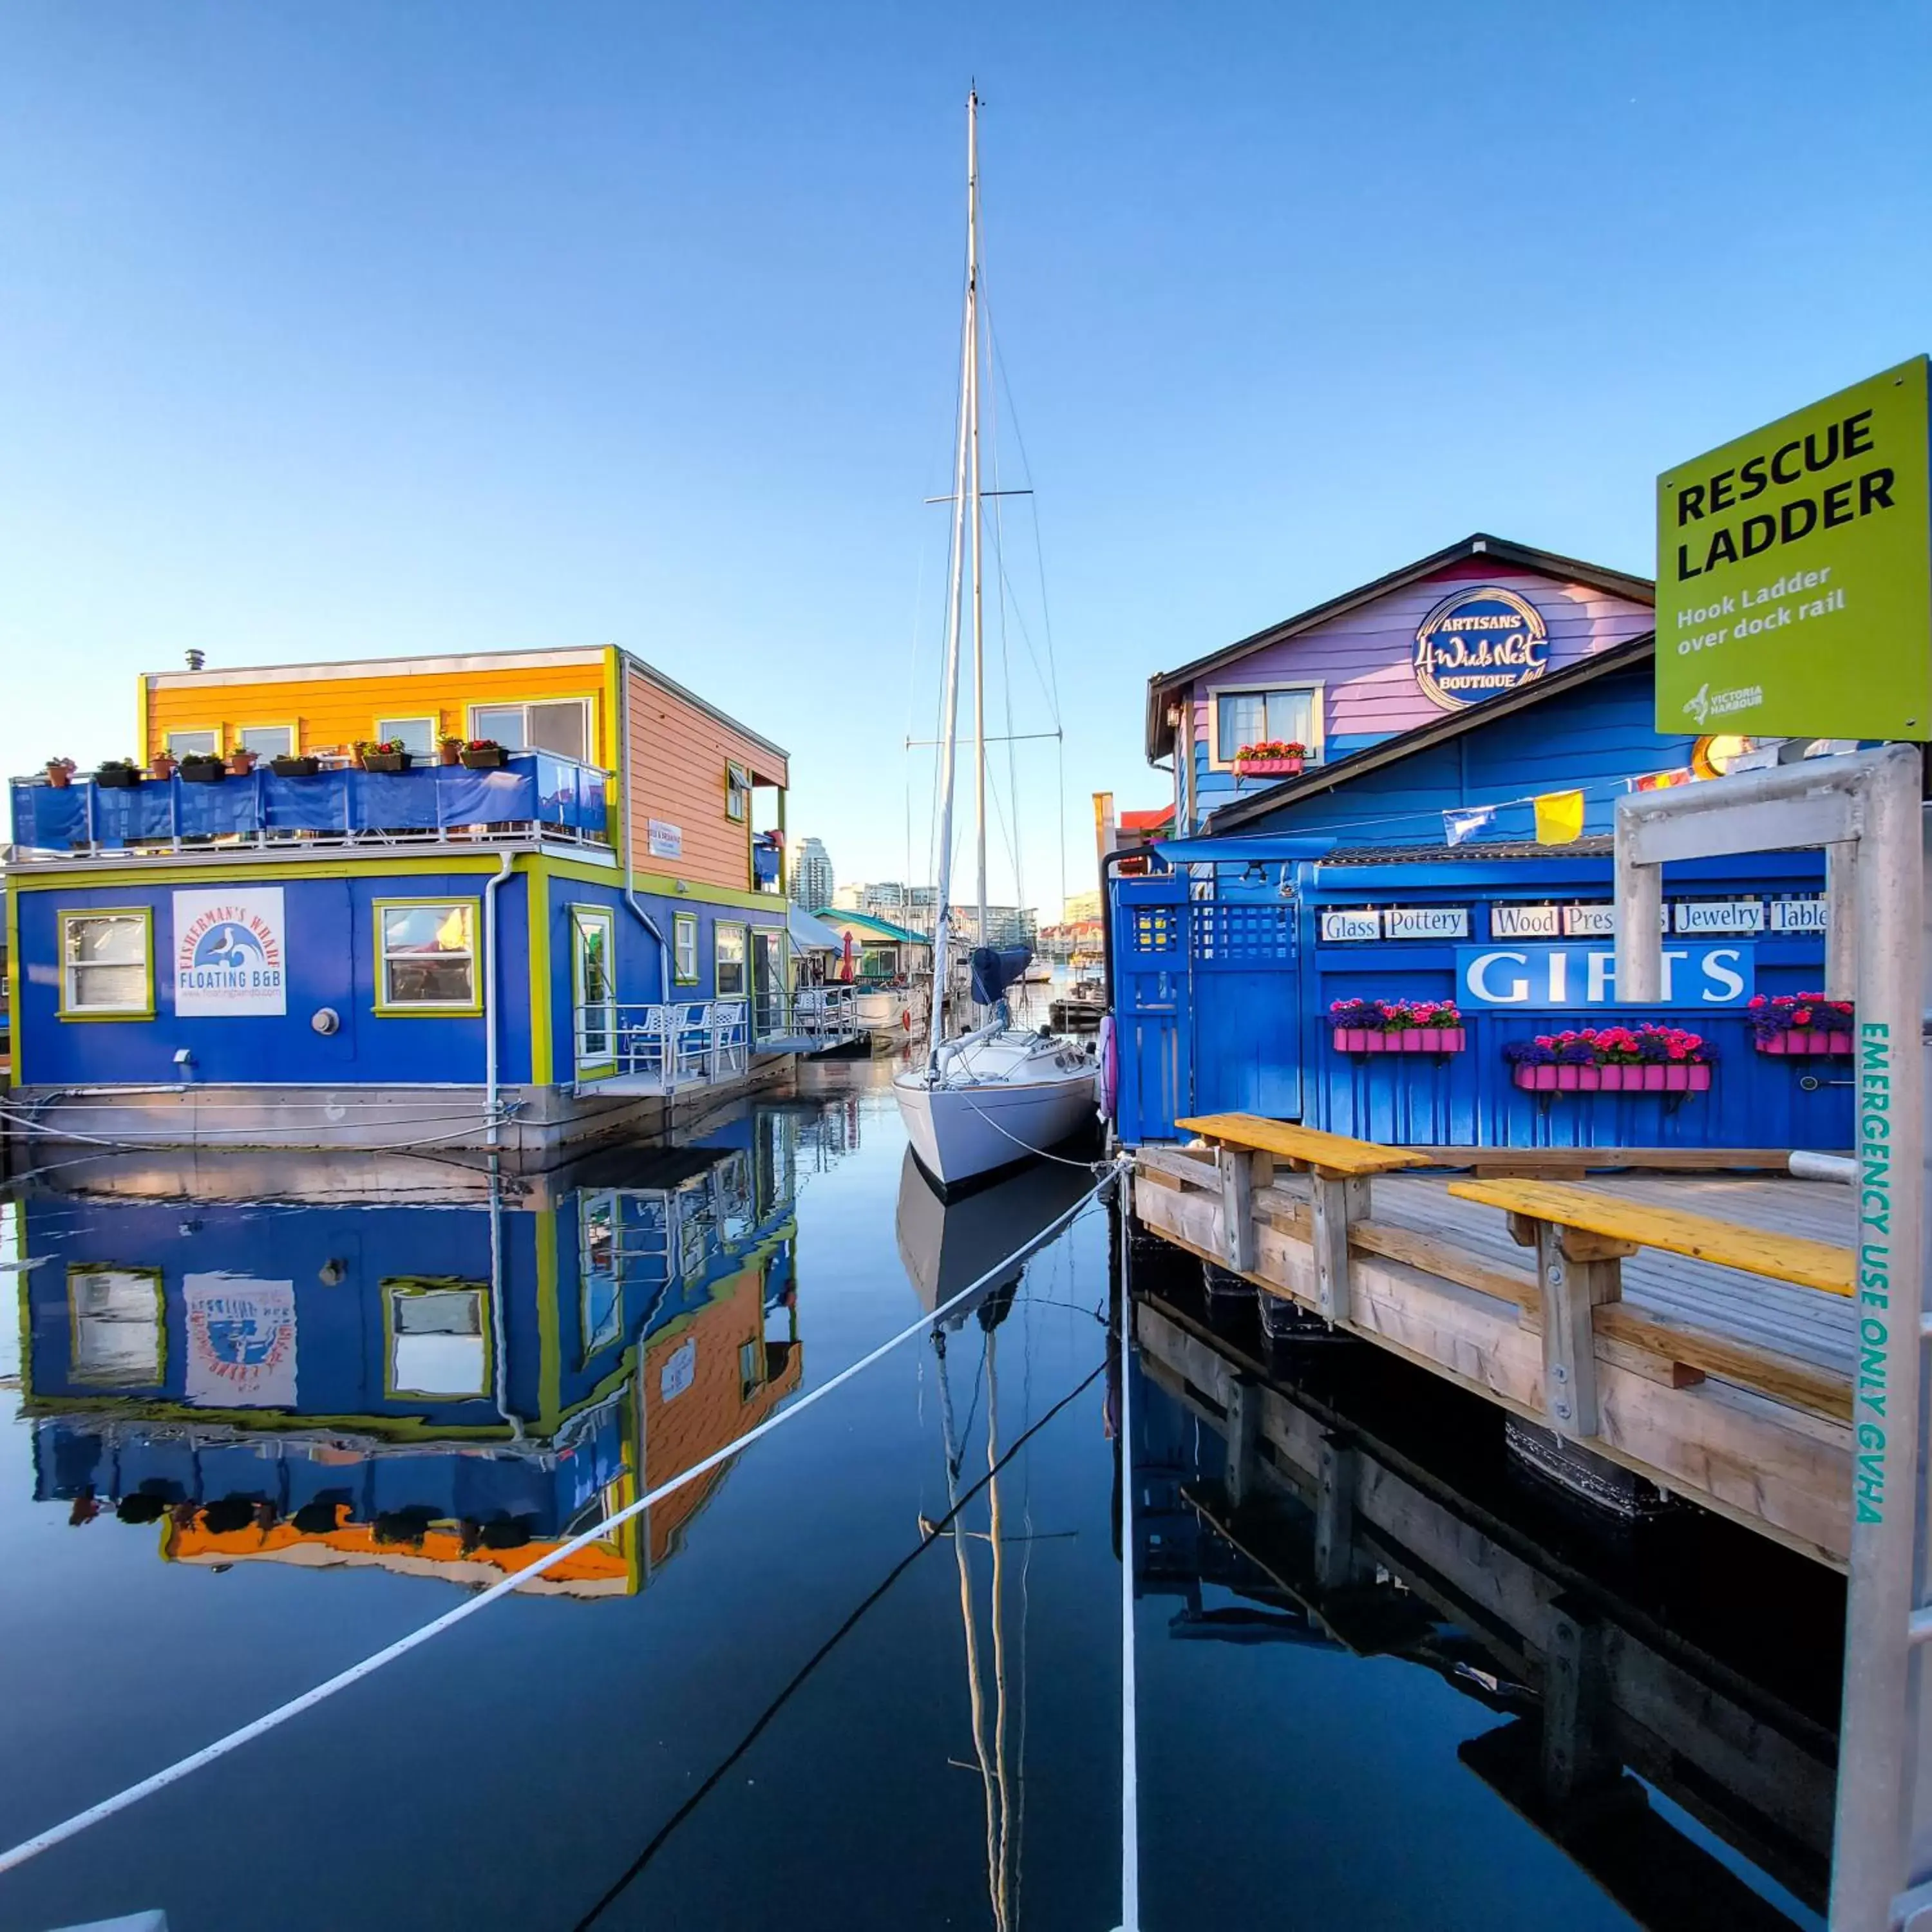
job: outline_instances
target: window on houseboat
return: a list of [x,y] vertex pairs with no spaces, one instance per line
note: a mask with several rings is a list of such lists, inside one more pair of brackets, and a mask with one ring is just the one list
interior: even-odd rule
[[474,904],[460,902],[388,904],[379,908],[381,1006],[385,1009],[474,1010],[476,1002]]
[[543,750],[580,762],[589,761],[589,710],[585,700],[574,699],[551,702],[473,706],[470,713],[472,737],[493,739],[510,750]]
[[728,818],[741,822],[748,818],[752,783],[752,776],[748,768],[735,762],[727,764],[727,812]]
[[237,735],[238,746],[262,758],[292,756],[296,752],[295,732],[292,725],[244,727]]
[[674,915],[674,973],[676,982],[682,986],[698,984],[698,920],[696,914],[679,913]]
[[620,1340],[622,1332],[622,1295],[617,1262],[617,1196],[606,1191],[583,1195],[580,1208],[580,1323],[585,1360]]
[[158,1271],[98,1268],[70,1268],[68,1284],[72,1337],[72,1371],[74,1380],[92,1385],[122,1388],[150,1387],[160,1381],[161,1372],[161,1280]]
[[1305,746],[1311,756],[1318,754],[1315,706],[1316,694],[1312,687],[1217,692],[1215,698],[1215,762],[1230,765],[1244,747],[1269,741],[1295,742]]
[[743,925],[722,923],[715,926],[716,992],[719,998],[743,996],[746,990],[747,932]]
[[484,1290],[480,1287],[388,1284],[391,1342],[390,1391],[392,1395],[413,1395],[447,1400],[472,1397],[488,1393],[488,1358],[484,1326]]
[[438,720],[431,716],[416,717],[379,718],[375,721],[375,736],[379,742],[398,742],[413,758],[432,760],[437,754]]
[[177,759],[194,756],[214,756],[219,752],[219,734],[214,729],[170,730],[166,737],[166,749]]
[[62,1011],[65,1013],[146,1015],[152,1008],[149,923],[145,913],[131,912],[94,914],[63,914],[63,981]]

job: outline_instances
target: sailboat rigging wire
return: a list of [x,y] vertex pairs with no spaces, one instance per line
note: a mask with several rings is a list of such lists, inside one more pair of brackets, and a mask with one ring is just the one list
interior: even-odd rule
[[[962,1494],[911,1550],[896,1564],[803,1664],[752,1725],[738,1744],[662,1827],[626,1870],[572,1929],[572,1932],[586,1932],[639,1875],[680,1825],[717,1786],[814,1671],[920,1557],[937,1544],[991,1478],[992,1471]],[[1105,1371],[1104,1361],[1018,1436],[1000,1460],[1001,1468],[1017,1456],[1029,1440],[1087,1391]]]
[[978,1292],[1056,1236],[1110,1184],[1126,1162],[1118,1162],[1076,1202],[1016,1250],[939,1307],[927,1312],[815,1388],[613,1514],[409,1634],[242,1726],[108,1798],[0,1853],[0,1874],[11,1870],[238,1749],[359,1682],[510,1594],[737,1455],[754,1442],[790,1422]]
[[1133,1325],[1131,1275],[1131,1228],[1126,1190],[1120,1189],[1118,1202],[1120,1262],[1119,1332],[1121,1584],[1122,1589],[1121,1872],[1122,1920],[1120,1932],[1138,1932],[1138,1768],[1136,1712],[1134,1476],[1132,1465],[1132,1401]]

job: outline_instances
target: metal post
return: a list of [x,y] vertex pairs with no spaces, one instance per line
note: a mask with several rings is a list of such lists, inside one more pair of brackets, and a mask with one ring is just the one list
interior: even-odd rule
[[1897,745],[1619,800],[1616,818],[1617,982],[1624,1000],[1656,997],[1660,986],[1660,866],[1666,860],[1770,850],[1856,845],[1856,1143],[1860,1168],[1856,1262],[1858,1364],[1853,1393],[1852,1522],[1840,1766],[1830,1910],[1832,1932],[1890,1932],[1900,1924],[1932,1926],[1932,1778],[1918,1774],[1932,1748],[1918,1643],[1932,1636],[1931,1583],[1921,1530],[1926,1497],[1927,1442],[1921,1394],[1925,1342],[1927,1090],[1924,1018],[1928,1005],[1922,756],[1916,746]]

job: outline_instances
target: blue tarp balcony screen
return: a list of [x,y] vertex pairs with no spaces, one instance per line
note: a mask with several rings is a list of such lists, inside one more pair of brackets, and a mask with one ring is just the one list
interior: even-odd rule
[[23,850],[64,852],[92,844],[106,848],[269,834],[431,833],[453,827],[528,824],[557,827],[598,841],[608,837],[608,794],[603,772],[548,753],[518,754],[502,770],[488,771],[436,765],[392,774],[340,770],[307,778],[281,778],[266,770],[214,782],[148,780],[132,788],[107,788],[86,780],[62,788],[17,779],[10,784],[13,842]]

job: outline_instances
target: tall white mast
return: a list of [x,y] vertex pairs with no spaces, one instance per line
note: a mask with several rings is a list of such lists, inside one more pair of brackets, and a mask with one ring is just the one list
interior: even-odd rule
[[978,320],[979,191],[976,148],[976,91],[969,92],[968,174],[968,226],[967,278],[967,332],[969,346],[967,420],[969,448],[968,504],[970,538],[970,591],[974,694],[974,757],[977,902],[976,945],[987,946],[987,820],[984,648],[982,580],[982,524],[980,451],[980,381],[981,361]]
[[[952,851],[965,519],[968,490],[968,448],[976,440],[970,426],[976,407],[976,250],[974,230],[976,218],[976,94],[969,92],[968,106],[968,270],[962,334],[961,387],[953,490],[954,514],[951,552],[940,750],[939,857],[932,982],[928,1028],[928,1072],[936,1072],[938,1049],[943,1041],[950,934]],[[976,585],[976,489],[975,486],[975,581]],[[983,900],[983,830],[981,894]]]

